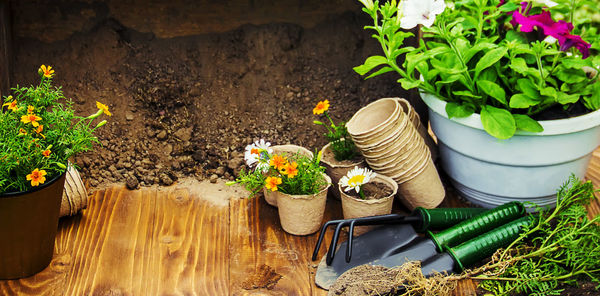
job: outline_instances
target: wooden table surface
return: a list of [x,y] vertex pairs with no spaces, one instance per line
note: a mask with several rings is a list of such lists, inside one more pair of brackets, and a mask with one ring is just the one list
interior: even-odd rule
[[[267,205],[263,199],[245,199],[246,193],[241,190],[233,192],[220,183],[201,190],[192,185],[179,185],[130,191],[121,186],[96,191],[91,198],[88,209],[78,216],[61,219],[56,239],[55,254],[50,266],[35,276],[20,280],[0,281],[0,295],[326,295],[325,291],[314,286],[314,275],[317,263],[310,260],[317,236],[295,236],[285,233],[280,226],[276,208]],[[587,177],[600,187],[600,149],[594,155]],[[340,202],[331,199],[327,201],[326,219],[341,218]],[[454,295],[475,295],[475,284],[464,280],[457,289]],[[460,206],[451,189],[442,206]],[[600,213],[600,204],[597,200],[589,209],[591,217]],[[253,289],[253,285],[268,286],[272,287]]]

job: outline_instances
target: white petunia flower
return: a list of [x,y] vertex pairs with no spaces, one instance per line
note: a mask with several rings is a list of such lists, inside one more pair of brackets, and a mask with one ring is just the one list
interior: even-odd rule
[[557,5],[559,4],[555,2],[550,0],[533,0],[533,2],[539,4],[543,6],[549,7],[549,8]]
[[265,142],[263,138],[254,143],[246,146],[244,156],[246,163],[249,167],[256,165],[258,169],[264,171],[269,168],[268,162],[271,154],[274,152],[270,147],[270,142]]
[[374,172],[366,168],[355,167],[355,168],[349,171],[346,176],[344,176],[340,179],[339,183],[342,187],[346,187],[343,191],[347,192],[353,189],[358,193],[360,193],[360,187],[368,182],[377,175]]
[[411,29],[420,24],[426,27],[431,27],[435,20],[436,15],[442,13],[446,7],[444,0],[403,0],[401,6],[403,11],[398,13],[402,13],[402,17],[400,21],[402,29]]

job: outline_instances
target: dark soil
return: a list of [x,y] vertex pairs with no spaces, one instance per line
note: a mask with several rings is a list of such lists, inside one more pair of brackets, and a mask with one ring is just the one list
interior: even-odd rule
[[348,12],[310,29],[291,24],[247,25],[227,33],[160,39],[149,33],[138,33],[110,19],[88,32],[76,34],[66,40],[49,43],[23,38],[15,40],[16,63],[14,81],[21,85],[36,84],[38,66],[42,64],[51,65],[56,69],[55,84],[62,85],[67,97],[72,98],[79,114],[86,115],[96,111],[95,100],[108,104],[113,115],[97,135],[101,146],[75,159],[84,177],[94,189],[105,183],[122,182],[131,188],[156,184],[169,185],[181,176],[195,176],[200,179],[222,177],[230,180],[243,166],[243,150],[246,145],[261,138],[276,144],[297,144],[314,151],[326,143],[321,127],[313,125],[312,107],[320,100],[329,99],[331,103],[330,114],[337,120],[348,120],[355,111],[376,98],[407,95],[395,81],[397,77],[392,74],[365,81],[351,69],[370,55],[380,53],[377,44],[362,27],[369,21],[356,13]]
[[[385,198],[390,196],[394,192],[389,186],[384,183],[378,182],[371,182],[361,186],[361,190],[364,190],[365,200],[373,200]],[[358,193],[353,190],[344,193],[358,199],[362,199],[361,198]]]
[[339,161],[335,159],[335,155],[331,149],[326,149],[328,150],[324,150],[322,157],[323,160],[325,160],[330,163],[334,163],[340,165],[351,165],[363,159],[363,156],[359,153],[357,152],[353,158],[353,159],[349,160],[345,160]]

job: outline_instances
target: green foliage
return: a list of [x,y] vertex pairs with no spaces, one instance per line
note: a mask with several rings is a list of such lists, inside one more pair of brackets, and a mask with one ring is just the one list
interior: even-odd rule
[[479,286],[497,295],[559,295],[561,291],[560,285],[576,285],[578,281],[584,280],[593,282],[600,285],[600,215],[591,220],[587,216],[586,205],[595,198],[593,186],[590,181],[585,183],[572,176],[559,190],[557,194],[557,205],[555,209],[551,210],[542,209],[535,222],[525,230],[521,237],[500,253],[499,257],[483,268],[487,271],[474,279],[484,279]]
[[[574,48],[569,52],[560,51],[558,44],[541,41],[536,34],[527,34],[513,28],[511,24],[511,12],[520,9],[520,0],[509,0],[501,6],[498,0],[462,0],[451,3],[437,18],[431,28],[422,28],[423,38],[417,48],[403,46],[403,40],[413,34],[401,30],[399,16],[400,11],[394,1],[386,1],[381,4],[377,1],[362,9],[373,18],[373,25],[364,28],[375,31],[373,37],[381,44],[383,55],[368,57],[364,64],[354,68],[356,72],[369,78],[394,70],[401,77],[398,81],[404,89],[418,88],[424,92],[430,93],[449,103],[446,109],[450,117],[464,117],[480,112],[484,128],[492,136],[503,139],[512,137],[517,130],[540,132],[542,128],[533,118],[552,107],[562,106],[565,111],[573,104],[581,104],[591,111],[600,109],[600,86],[598,75],[590,75],[582,69],[599,68],[600,58],[597,54],[600,49],[599,18],[583,17],[582,11],[586,11],[595,16],[600,16],[598,5],[588,0],[560,0],[558,6],[551,8],[552,15],[574,23],[575,27],[572,34],[581,35],[584,40],[592,44],[590,58],[582,59]],[[542,7],[533,7],[531,14],[541,13]]]
[[[326,110],[322,112],[328,120],[329,124],[316,120],[312,122],[314,123],[326,127],[327,131],[325,135],[329,143],[331,144],[330,147],[334,155],[334,157],[337,161],[350,160],[354,159],[358,154],[357,148],[351,138],[343,121],[336,125]],[[330,102],[325,101],[327,105],[327,110]]]
[[[102,109],[92,116],[84,118],[75,115],[72,106],[72,102],[65,98],[60,88],[51,86],[51,78],[42,76],[40,84],[36,86],[12,88],[13,95],[3,98],[4,104],[0,112],[0,193],[20,192],[32,189],[33,185],[26,177],[36,169],[46,171],[46,183],[64,172],[69,158],[78,153],[89,150],[97,139],[93,135],[94,130],[105,123],[105,121],[92,126],[92,121],[103,113]],[[35,124],[21,120],[30,115],[39,117]],[[45,150],[48,156],[43,155]]]

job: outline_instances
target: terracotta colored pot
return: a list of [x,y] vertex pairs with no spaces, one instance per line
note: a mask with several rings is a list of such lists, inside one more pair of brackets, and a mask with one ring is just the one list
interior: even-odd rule
[[[395,180],[384,175],[378,174],[372,180],[385,184],[392,189],[392,193],[388,196],[380,199],[364,200],[351,196],[344,192],[340,184],[337,185],[341,195],[342,206],[344,219],[363,217],[369,216],[390,214],[392,210],[393,201],[398,189],[398,185]],[[356,227],[354,231],[354,235],[359,235],[369,230],[372,227]]]
[[63,174],[36,188],[26,192],[12,193],[0,195],[0,279],[13,279],[27,277],[39,272],[48,266],[52,259],[56,234],[58,226],[59,212],[66,174]]
[[323,188],[320,192],[312,195],[289,195],[278,191],[274,192],[277,198],[277,203],[279,210],[279,215],[282,228],[287,232],[294,235],[308,235],[318,231],[322,223],[327,197],[327,191],[331,184],[331,178],[324,174],[323,175],[328,183],[327,187]]
[[[287,155],[293,155],[299,153],[306,156],[311,158],[314,156],[312,152],[305,148],[300,146],[294,145],[276,145],[271,147],[273,150],[273,154],[280,154],[284,153]],[[265,200],[268,204],[272,206],[277,207],[277,200],[275,192],[273,192],[263,187],[263,193]]]
[[365,162],[363,158],[357,161],[338,161],[334,158],[330,142],[321,149],[322,155],[321,164],[326,168],[326,174],[331,178],[333,186],[330,187],[329,191],[332,195],[334,197],[339,200],[340,198],[340,193],[339,189],[337,185],[340,179],[348,173],[348,171],[356,167],[364,168],[366,166]]

